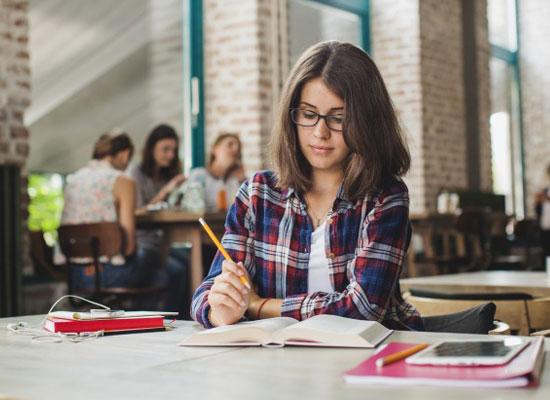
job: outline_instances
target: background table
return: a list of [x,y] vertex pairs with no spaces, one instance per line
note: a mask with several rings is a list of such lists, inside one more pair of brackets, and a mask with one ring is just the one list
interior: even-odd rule
[[[126,335],[110,336],[76,344],[72,343],[49,344],[32,343],[30,337],[10,333],[5,329],[7,322],[26,321],[37,323],[41,316],[0,319],[0,395],[22,399],[153,399],[217,399],[232,400],[255,399],[345,400],[350,399],[421,400],[442,398],[446,400],[481,399],[487,400],[548,399],[550,395],[550,356],[546,358],[540,387],[532,389],[467,389],[422,387],[354,386],[345,384],[342,377],[343,372],[357,365],[374,353],[373,349],[349,349],[293,347],[278,348],[242,347],[195,348],[177,346],[182,339],[199,329],[194,322],[177,321],[174,331]],[[426,342],[431,343],[442,339],[459,338],[478,338],[487,336],[404,332],[395,332],[386,341]],[[550,351],[550,339],[545,339],[545,349]]]
[[477,272],[465,273],[401,279],[400,282],[401,290],[404,292],[413,287],[423,288],[438,291],[449,293],[502,293],[521,292],[530,294],[534,297],[546,297],[550,296],[550,281],[547,277],[546,272],[510,271],[481,271]]
[[225,231],[224,226],[226,215],[225,213],[194,213],[181,210],[161,210],[157,211],[148,212],[144,214],[136,215],[136,220],[137,228],[142,229],[158,229],[163,230],[164,234],[163,239],[163,253],[166,255],[172,243],[181,242],[187,242],[191,244],[191,266],[190,293],[192,295],[197,287],[201,284],[203,277],[203,264],[201,248],[203,243],[213,243],[207,235],[199,222],[199,218],[204,218],[220,241]]

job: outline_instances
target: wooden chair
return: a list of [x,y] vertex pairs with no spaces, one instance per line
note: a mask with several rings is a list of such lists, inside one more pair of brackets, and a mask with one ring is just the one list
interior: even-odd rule
[[529,335],[531,331],[546,329],[550,327],[550,298],[531,299],[529,295],[518,296],[521,294],[516,294],[517,299],[505,299],[499,300],[497,296],[488,296],[484,299],[480,298],[476,299],[474,295],[467,299],[452,299],[428,297],[417,296],[408,292],[403,295],[406,300],[416,307],[422,316],[426,316],[446,314],[462,311],[488,301],[492,302],[497,306],[495,318],[504,322],[509,325],[511,331],[523,336]]
[[458,214],[430,214],[421,219],[418,215],[411,215],[411,221],[413,228],[413,240],[420,239],[422,243],[423,255],[416,261],[414,251],[414,240],[408,255],[408,277],[419,276],[418,264],[424,263],[429,269],[429,275],[435,275],[441,273],[454,273],[463,270],[480,269],[486,261],[486,243],[488,236],[487,228],[488,213],[485,209],[472,208],[463,210]]
[[[445,262],[451,258],[451,243],[457,241],[457,233],[454,227],[455,216],[451,214],[415,214],[410,217],[413,230],[413,235],[407,256],[407,266],[406,271],[408,277],[414,277],[422,275],[436,275],[440,273],[439,267],[441,262]],[[420,254],[416,254],[417,243],[421,249]],[[420,270],[420,265],[425,272],[422,274]]]
[[[512,239],[507,238],[500,241],[500,247],[492,249],[493,256],[488,266],[489,269],[496,270],[530,270],[542,267],[540,258],[535,256],[540,252],[540,231],[537,221],[533,219],[522,219],[514,222]],[[519,249],[520,252],[516,254],[509,254],[514,249]]]
[[[91,289],[78,290],[78,294],[102,301],[107,301],[110,297],[116,301],[117,307],[122,308],[122,302],[128,298],[162,292],[166,290],[166,286],[155,286],[134,288],[128,287],[101,287],[101,277],[100,258],[105,257],[110,258],[121,253],[125,246],[124,235],[121,227],[116,222],[101,222],[97,223],[65,225],[59,227],[58,231],[61,249],[67,260],[67,277],[68,293],[73,294],[72,274],[73,268],[83,268],[69,260],[76,258],[92,258],[95,271],[95,286]],[[74,306],[78,305],[71,299]]]
[[457,246],[459,250],[458,253],[457,265],[463,269],[472,270],[483,269],[486,264],[488,257],[488,243],[490,232],[490,223],[489,225],[490,215],[487,209],[479,208],[468,208],[461,211],[456,220],[455,227],[460,235],[460,240]]

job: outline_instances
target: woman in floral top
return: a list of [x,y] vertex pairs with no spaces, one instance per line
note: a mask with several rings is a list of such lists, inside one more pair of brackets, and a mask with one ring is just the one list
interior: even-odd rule
[[[61,220],[61,225],[101,222],[118,222],[125,234],[125,243],[126,247],[121,255],[110,260],[102,260],[101,284],[105,287],[134,287],[145,286],[155,282],[165,284],[167,280],[164,272],[156,268],[158,261],[138,251],[135,238],[135,222],[136,186],[133,180],[125,176],[123,172],[132,156],[133,148],[131,140],[125,133],[113,132],[101,136],[94,147],[93,158],[88,164],[68,177],[64,195],[65,203]],[[93,287],[95,280],[95,270],[90,260],[73,260],[75,264],[80,264],[81,268],[73,268],[72,279],[76,290]]]

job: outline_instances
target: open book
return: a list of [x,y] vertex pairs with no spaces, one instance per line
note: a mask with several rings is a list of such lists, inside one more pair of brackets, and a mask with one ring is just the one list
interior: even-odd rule
[[279,347],[286,345],[373,348],[391,334],[392,330],[388,329],[377,322],[352,319],[331,315],[322,314],[300,322],[292,318],[282,317],[246,322],[204,330],[194,334],[182,341],[179,345],[188,346],[251,346],[255,345]]

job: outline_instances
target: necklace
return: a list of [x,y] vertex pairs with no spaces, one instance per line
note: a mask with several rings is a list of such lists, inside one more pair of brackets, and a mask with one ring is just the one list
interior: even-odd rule
[[321,214],[321,218],[320,216],[319,218],[313,209],[310,205],[310,201],[308,199],[306,194],[304,194],[304,196],[306,203],[307,207],[311,213],[314,218],[315,222],[313,229],[314,228],[315,229],[320,226],[322,221],[328,216],[328,212],[332,209],[332,204],[327,208],[325,212]]

